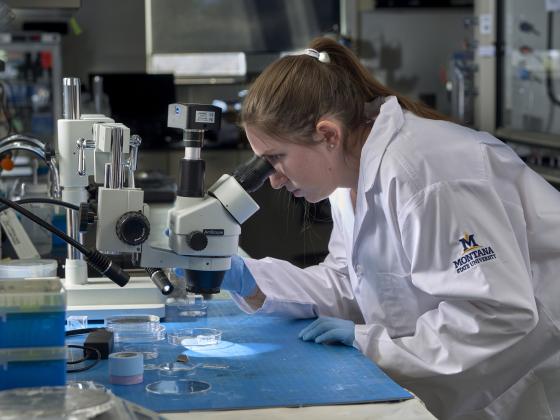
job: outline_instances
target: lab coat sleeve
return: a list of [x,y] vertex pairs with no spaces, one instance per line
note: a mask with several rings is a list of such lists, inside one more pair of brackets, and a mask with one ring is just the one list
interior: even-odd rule
[[[286,261],[272,258],[256,259],[246,258],[245,263],[255,279],[258,286],[266,297],[263,306],[256,312],[275,314],[298,318],[310,318],[322,315],[331,316],[352,320],[356,322],[363,322],[363,318],[355,299],[349,277],[343,238],[336,212],[333,208],[333,216],[334,224],[329,243],[329,253],[323,263],[302,269]],[[232,293],[232,297],[241,309],[249,313],[255,312],[239,295]]]
[[[357,325],[355,345],[396,379],[407,381],[439,375],[451,375],[465,371],[511,347],[529,333],[537,325],[538,317],[527,260],[522,252],[528,245],[516,234],[510,220],[522,220],[522,209],[515,204],[503,202],[492,187],[482,181],[455,181],[433,185],[418,193],[402,207],[397,216],[402,237],[402,245],[411,265],[410,282],[417,288],[441,301],[437,307],[424,313],[417,319],[415,331],[411,336],[391,337],[382,324]],[[472,264],[465,255],[460,239],[466,234],[472,235],[475,242],[489,254],[489,246],[496,257],[482,258]],[[461,271],[463,261],[469,266]],[[406,311],[407,302],[403,302],[402,310]]]

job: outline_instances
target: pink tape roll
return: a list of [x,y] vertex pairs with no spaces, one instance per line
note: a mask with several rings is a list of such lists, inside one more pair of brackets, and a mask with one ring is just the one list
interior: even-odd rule
[[113,384],[124,385],[131,385],[141,383],[143,382],[143,374],[139,374],[141,375],[126,376],[122,376],[110,375],[109,378],[109,382]]

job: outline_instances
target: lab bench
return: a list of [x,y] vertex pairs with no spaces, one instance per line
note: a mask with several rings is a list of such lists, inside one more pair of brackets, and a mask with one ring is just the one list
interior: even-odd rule
[[[356,349],[341,345],[322,345],[301,341],[296,335],[311,320],[296,320],[273,316],[243,314],[230,299],[209,300],[207,317],[189,318],[180,322],[164,322],[168,333],[183,328],[206,327],[216,328],[222,331],[221,340],[217,345],[186,347],[174,345],[165,340],[156,343],[154,359],[143,361],[151,366],[174,361],[179,354],[187,354],[189,362],[199,366],[182,380],[199,381],[210,384],[210,389],[204,392],[185,395],[157,395],[146,390],[146,385],[170,378],[162,374],[157,369],[145,370],[143,383],[135,385],[115,385],[108,382],[108,362],[104,359],[88,371],[68,374],[68,381],[90,380],[103,384],[118,396],[160,413],[169,419],[208,418],[247,419],[256,418],[285,419],[305,417],[327,419],[351,418],[434,419],[422,403],[384,374],[379,368]],[[135,345],[130,344],[125,350],[132,351]]]

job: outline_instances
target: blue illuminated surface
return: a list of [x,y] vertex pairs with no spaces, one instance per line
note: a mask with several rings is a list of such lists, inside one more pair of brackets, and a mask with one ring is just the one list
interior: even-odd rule
[[213,358],[217,357],[228,358],[233,358],[247,356],[255,356],[260,354],[274,351],[280,349],[279,345],[268,343],[248,343],[240,344],[227,341],[222,341],[218,344],[209,346],[200,346],[189,348],[185,351],[183,353],[192,358],[203,357]]
[[255,315],[250,316],[241,312],[232,301],[209,301],[207,317],[186,323],[165,323],[168,332],[183,328],[206,327],[220,329],[222,333],[222,341],[218,344],[187,349],[164,342],[159,345],[159,357],[148,363],[162,363],[174,361],[178,355],[183,353],[200,366],[188,379],[211,383],[211,391],[185,396],[160,396],[145,392],[146,385],[162,379],[157,370],[145,371],[143,384],[127,386],[112,385],[108,383],[108,366],[105,360],[89,371],[67,375],[69,380],[92,380],[104,384],[118,396],[159,412],[236,409],[272,407],[293,407],[314,405],[347,404],[408,399],[412,396],[386,376],[378,367],[354,348],[340,345],[322,345],[301,341],[296,335],[312,320],[291,320],[278,317]]

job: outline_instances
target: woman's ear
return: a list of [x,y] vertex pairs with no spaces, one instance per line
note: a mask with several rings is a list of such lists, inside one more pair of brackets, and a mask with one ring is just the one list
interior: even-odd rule
[[322,119],[317,123],[316,128],[317,137],[319,142],[324,142],[330,151],[337,148],[342,145],[342,129],[339,122],[332,119]]

